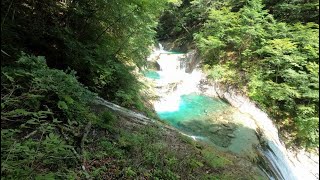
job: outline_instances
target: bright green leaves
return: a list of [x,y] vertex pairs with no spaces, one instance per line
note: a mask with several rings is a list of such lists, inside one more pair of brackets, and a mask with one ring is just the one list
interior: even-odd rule
[[227,13],[230,9],[224,8],[220,10],[212,9],[210,12],[209,17],[210,19],[205,25],[204,31],[195,35],[194,37],[200,50],[208,63],[212,65],[214,62],[218,62],[224,55],[223,49],[230,43],[239,44],[239,40],[238,42],[237,39],[233,38],[231,34],[234,34],[234,29],[238,29],[235,20],[237,19],[237,15],[234,13]]
[[[208,18],[206,22],[199,33],[194,34],[194,38],[203,57],[206,71],[210,78],[215,80],[233,84],[243,88],[246,93],[262,107],[280,124],[282,128],[292,133],[293,137],[292,141],[300,145],[318,146],[313,137],[318,133],[317,129],[319,114],[319,94],[319,25],[314,23],[301,24],[303,23],[290,24],[278,22],[264,8],[264,6],[260,0],[255,0],[251,1],[229,1],[222,3],[211,4]],[[307,129],[309,129],[311,133],[307,133]]]
[[67,104],[63,101],[59,101],[58,103],[58,107],[63,110],[68,110],[68,108]]
[[267,42],[267,46],[262,47],[266,50],[266,52],[271,54],[273,55],[280,56],[285,54],[289,54],[295,51],[297,48],[296,44],[291,41],[291,39],[286,38],[284,39],[274,39]]
[[236,19],[234,18],[238,19],[238,14],[236,13],[232,13],[230,7],[223,7],[220,9],[211,9],[209,13],[209,17],[210,21],[212,21],[217,23],[221,23],[225,24],[234,25],[232,22]]
[[63,98],[65,101],[66,102],[69,104],[73,104],[75,102],[73,98],[69,95],[65,95],[64,97],[63,95]]
[[[287,113],[294,119],[295,125],[292,124],[285,128],[289,131],[296,133],[295,142],[300,144],[304,144],[308,146],[318,146],[312,137],[316,137],[319,120],[318,111],[319,113],[319,106],[317,105],[319,102],[319,85],[318,63],[314,62],[319,55],[314,51],[319,48],[319,44],[311,41],[315,41],[318,36],[313,33],[314,29],[299,24],[292,27],[289,27],[294,31],[289,34],[292,38],[276,39],[269,40],[266,45],[257,51],[257,53],[265,57],[261,64],[265,68],[261,69],[263,73],[261,81],[268,82],[263,86],[249,89],[257,93],[251,95],[252,98],[263,104],[270,104],[268,98],[263,100],[258,96],[265,96],[270,97],[273,101],[274,110],[283,113]],[[283,118],[278,116],[277,115],[276,119]]]
[[201,37],[201,35],[195,35],[195,39],[199,42],[199,46],[198,46],[202,53],[206,55],[207,56],[212,56],[213,59],[211,60],[218,60],[220,57],[222,53],[220,50],[224,48],[226,46],[225,43],[218,38],[213,36],[210,36],[206,38]]
[[[217,64],[219,65],[213,65],[213,66],[208,68],[208,66],[207,66],[204,68],[209,77],[210,78],[211,78],[218,82],[221,82],[236,83],[236,79],[238,78],[238,73],[234,70],[228,67],[228,65],[223,65]],[[212,70],[213,69],[215,70]]]
[[[237,54],[236,58],[241,66],[243,56],[246,58],[251,55],[256,48],[265,41],[267,34],[264,30],[265,23],[264,19],[268,13],[262,10],[263,6],[257,2],[255,2],[242,8],[237,12],[234,11],[231,4],[227,3],[221,6],[217,5],[213,5],[210,10],[209,17],[201,32],[195,35],[196,42],[207,62],[206,63],[212,64],[221,60],[231,58],[227,55],[233,52]],[[228,53],[224,52],[228,51]]]
[[266,90],[268,91],[267,94],[270,94],[271,99],[278,101],[283,101],[301,97],[300,93],[298,92],[296,87],[293,87],[286,84],[285,83],[279,84],[272,82],[267,82],[265,85]]
[[182,1],[180,0],[166,0],[170,3],[172,3],[178,6],[182,4]]
[[65,96],[65,98],[63,98],[67,101],[58,101],[58,108],[62,109],[63,110],[68,110],[69,109],[67,104],[68,104],[72,105],[74,102],[74,100],[69,96]]
[[309,62],[306,66],[307,69],[310,73],[311,74],[318,77],[319,79],[319,64],[318,64],[314,62]]

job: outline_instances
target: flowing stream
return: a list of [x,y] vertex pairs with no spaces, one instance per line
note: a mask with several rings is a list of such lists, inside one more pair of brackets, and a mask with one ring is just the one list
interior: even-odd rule
[[[160,96],[159,100],[153,103],[154,107],[160,118],[189,136],[193,137],[194,140],[202,140],[219,148],[224,150],[233,152],[241,156],[256,159],[262,159],[264,165],[263,170],[270,179],[292,180],[301,179],[302,175],[298,178],[296,170],[290,162],[285,154],[286,150],[278,138],[277,130],[270,119],[266,117],[260,119],[261,115],[247,112],[251,107],[244,110],[233,106],[230,102],[228,103],[218,98],[211,97],[202,92],[199,86],[200,81],[205,78],[201,70],[196,68],[190,73],[186,73],[186,69],[191,60],[187,58],[186,54],[164,51],[160,43],[160,49],[156,50],[150,57],[148,61],[156,63],[159,68],[158,70],[150,70],[145,73],[146,77],[156,85],[156,93]],[[261,140],[257,133],[257,129],[261,129],[263,136],[264,145],[261,145]],[[260,117],[255,119],[253,116]],[[267,121],[266,123],[261,121]]]

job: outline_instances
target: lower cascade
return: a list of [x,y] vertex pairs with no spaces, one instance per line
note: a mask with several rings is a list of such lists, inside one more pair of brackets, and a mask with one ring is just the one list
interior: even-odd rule
[[293,180],[304,179],[319,179],[319,171],[314,172],[314,170],[306,171],[302,163],[297,163],[279,139],[277,129],[267,115],[256,107],[248,98],[238,95],[231,90],[226,91],[217,84],[208,82],[205,75],[198,66],[190,71],[189,65],[194,64],[191,54],[187,54],[172,52],[163,50],[163,46],[160,44],[160,49],[154,51],[152,55],[148,58],[148,61],[156,64],[157,70],[149,70],[144,74],[150,81],[154,82],[157,95],[159,95],[159,100],[153,102],[154,108],[161,119],[195,140],[203,141],[223,150],[230,151],[240,156],[258,160],[261,165],[261,169],[269,179]]

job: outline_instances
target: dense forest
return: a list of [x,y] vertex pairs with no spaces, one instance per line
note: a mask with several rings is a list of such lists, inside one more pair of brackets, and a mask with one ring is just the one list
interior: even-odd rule
[[158,38],[163,41],[175,38],[176,47],[190,42],[199,50],[203,60],[202,67],[213,80],[237,87],[251,98],[275,120],[289,146],[294,145],[309,147],[318,147],[319,143],[319,27],[319,1],[298,1],[247,0],[237,1],[233,0],[223,1],[198,0],[190,1],[186,0],[180,3],[173,4],[161,18],[158,34]]
[[2,69],[1,74],[1,176],[11,179],[22,179],[38,176],[46,179],[52,176],[48,171],[56,172],[60,178],[74,177],[74,168],[81,159],[73,158],[77,154],[83,155],[82,150],[86,129],[92,126],[101,128],[116,117],[107,111],[99,116],[90,109],[90,103],[97,94],[102,97],[123,106],[150,113],[144,105],[140,90],[143,86],[132,72],[135,68],[140,67],[149,53],[148,46],[154,42],[155,30],[159,16],[166,2],[157,0],[107,0],[92,1],[88,0],[61,1],[55,0],[31,0],[21,1],[3,0],[1,4],[1,54],[2,58],[1,65]]
[[[199,51],[203,60],[202,66],[210,78],[223,83],[238,87],[253,100],[275,120],[289,145],[312,148],[319,146],[319,21],[319,2],[314,0],[297,0],[293,1],[255,0],[123,0],[26,0],[22,1],[2,0],[1,5],[1,138],[1,176],[7,179],[77,179],[84,178],[111,179],[145,178],[156,177],[160,179],[177,179],[186,174],[194,174],[194,178],[205,177],[206,173],[217,175],[232,170],[223,168],[224,164],[236,168],[229,160],[216,158],[214,162],[209,161],[214,156],[205,149],[188,156],[180,154],[178,150],[162,147],[161,143],[155,142],[159,135],[156,128],[125,129],[115,121],[120,118],[109,110],[98,111],[92,108],[93,100],[98,96],[127,108],[155,117],[147,102],[148,98],[142,91],[145,87],[138,79],[139,69],[144,66],[145,60],[151,52],[150,47],[157,41],[175,40],[177,44],[193,44]],[[86,168],[80,167],[87,162],[93,162]],[[89,131],[93,138],[87,138]],[[253,177],[247,171],[248,179]]]

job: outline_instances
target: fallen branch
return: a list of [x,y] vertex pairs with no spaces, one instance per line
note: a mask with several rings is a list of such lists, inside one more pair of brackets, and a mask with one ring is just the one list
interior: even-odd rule
[[9,57],[12,57],[10,55],[3,50],[1,48],[1,52]]
[[23,136],[23,140],[27,139],[32,136],[38,132],[36,129],[35,131],[34,131],[30,133],[24,137]]

